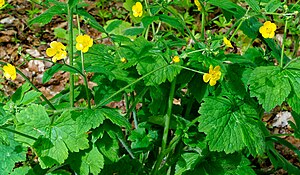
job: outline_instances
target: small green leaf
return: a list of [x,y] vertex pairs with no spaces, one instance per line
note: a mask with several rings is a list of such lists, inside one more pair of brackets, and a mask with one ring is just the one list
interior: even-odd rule
[[64,3],[57,3],[57,4],[51,7],[43,13],[30,21],[29,22],[28,24],[31,25],[35,23],[40,23],[40,24],[44,25],[50,22],[55,15],[66,14],[67,14],[67,5]]
[[68,4],[70,8],[72,8],[76,6],[78,4],[79,0],[68,0]]
[[272,13],[276,11],[281,5],[281,1],[277,0],[272,0],[268,2],[268,3],[265,7],[266,12]]
[[184,26],[179,22],[177,18],[170,16],[169,16],[165,14],[161,14],[163,15],[159,15],[159,19],[163,22],[164,22],[170,25],[170,26],[175,28],[179,30],[180,31],[182,31],[184,28]]
[[38,99],[42,94],[41,92],[38,92],[34,90],[32,90],[26,93],[25,94],[21,102],[20,103],[24,105],[26,105]]
[[189,170],[193,170],[197,164],[200,161],[200,157],[199,153],[185,153],[181,155],[181,156],[176,164],[175,171],[175,175],[181,175],[185,172]]
[[31,87],[29,83],[25,82],[27,83],[25,83],[17,89],[15,93],[12,95],[11,99],[14,103],[19,104],[22,99],[23,99],[25,93],[30,90]]
[[52,77],[54,74],[60,70],[61,70],[61,69],[63,65],[61,64],[56,64],[54,65],[44,72],[42,82],[43,84],[48,82]]
[[256,12],[260,12],[260,9],[258,1],[254,0],[245,0],[252,9]]
[[77,126],[77,132],[79,132],[80,133],[89,131],[91,128],[95,128],[102,124],[105,119],[105,117],[102,111],[102,109],[96,109],[90,110],[92,109],[87,109],[79,113],[71,113],[73,114],[71,115],[76,117]]
[[106,30],[109,34],[111,32],[120,26],[123,22],[122,20],[115,20],[108,24],[107,28],[106,26]]
[[126,127],[128,129],[132,128],[131,127],[130,123],[121,115],[120,114],[117,110],[113,109],[111,109],[103,108],[102,111],[106,118],[110,120],[113,123],[119,126]]
[[77,12],[80,16],[84,17],[84,18],[90,25],[92,27],[101,32],[106,33],[105,29],[99,24],[95,18],[83,9],[78,9]]
[[141,27],[131,27],[133,28],[129,28],[124,31],[124,35],[131,36],[135,36],[143,33],[143,32],[145,28]]

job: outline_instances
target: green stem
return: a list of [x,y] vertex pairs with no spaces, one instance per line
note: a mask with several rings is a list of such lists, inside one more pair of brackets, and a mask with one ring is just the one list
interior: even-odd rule
[[299,37],[300,36],[296,35],[295,36],[294,42],[295,40],[294,44],[293,55],[292,53],[293,58],[297,56],[297,54],[299,46]]
[[85,87],[86,96],[88,104],[88,108],[91,109],[91,106],[89,93],[88,82],[87,77],[85,72],[84,63],[84,56],[82,50],[81,53],[81,59],[82,69],[82,73],[84,76],[83,75]]
[[[50,107],[51,108],[54,110],[56,110],[56,109],[52,104],[44,95],[29,79],[26,75],[17,68],[16,67],[16,72],[20,75],[21,75],[24,80],[25,78],[25,81],[29,83],[34,90],[36,90],[36,91],[41,93],[41,96],[43,99]],[[4,65],[8,64],[7,63],[0,61],[0,64]]]
[[204,8],[202,8],[201,13],[201,19],[202,17],[201,26],[201,39],[204,40],[205,38],[205,12]]
[[241,26],[242,24],[245,20],[245,18],[242,18],[239,24],[234,32],[231,36],[229,40],[230,42],[232,39],[235,35]]
[[284,53],[285,43],[284,43],[286,38],[288,25],[288,20],[287,18],[285,22],[284,33],[282,41],[282,47],[281,54],[280,67],[283,68],[283,63]]
[[134,158],[135,160],[135,157],[130,149],[127,145],[125,141],[122,139],[118,137],[118,139],[123,146],[129,154],[133,160]]
[[162,142],[161,151],[159,156],[155,164],[154,168],[153,175],[156,175],[163,159],[167,153],[166,152],[166,148],[168,136],[169,129],[170,123],[171,118],[172,114],[173,100],[175,91],[176,83],[176,78],[172,81],[168,102],[168,106],[167,115],[165,117],[165,122],[163,135]]
[[[69,63],[73,68],[73,8],[71,8],[68,4],[68,21],[69,39],[68,43],[69,49]],[[74,105],[74,77],[73,73],[70,72],[70,76],[69,80],[70,86],[70,104],[72,108]]]
[[168,66],[171,66],[169,65],[165,65],[149,72],[141,77],[137,79],[133,82],[127,85],[116,92],[107,98],[97,105],[96,106],[95,108],[101,107],[103,105],[108,101],[117,95],[122,92],[129,87],[144,79],[146,77],[159,70],[164,68]]
[[33,140],[38,140],[38,139],[32,136],[22,133],[12,129],[7,128],[3,126],[1,126],[0,129],[8,131],[19,135]]
[[176,67],[180,67],[180,68],[188,70],[194,72],[201,74],[206,74],[204,72],[198,71],[184,66],[178,65],[173,65]]
[[134,121],[135,129],[139,128],[138,127],[138,122],[136,112],[136,106],[133,106],[135,104],[133,104],[135,100],[134,101],[135,97],[134,99],[134,93],[131,93],[131,101],[133,102],[132,105],[133,111],[132,112],[133,117]]

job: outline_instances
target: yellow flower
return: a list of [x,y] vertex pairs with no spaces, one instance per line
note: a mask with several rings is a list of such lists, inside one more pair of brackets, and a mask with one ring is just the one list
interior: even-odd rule
[[122,57],[120,61],[123,63],[127,63],[127,59],[123,57]]
[[7,65],[3,66],[4,75],[6,78],[7,79],[15,80],[16,78],[16,68],[12,65],[8,63]]
[[5,0],[0,0],[0,8],[5,4]]
[[260,34],[261,33],[264,38],[273,38],[275,34],[276,26],[275,24],[270,22],[271,21],[266,21],[263,26],[262,25],[259,29]]
[[180,60],[179,56],[174,56],[172,59],[173,62],[176,63],[180,62]]
[[60,42],[54,41],[50,43],[50,49],[49,47],[46,51],[46,53],[49,57],[53,57],[52,60],[53,62],[57,62],[55,61],[63,59],[67,57],[67,52],[65,51],[66,47]]
[[199,11],[201,11],[202,7],[199,1],[197,0],[194,1],[194,2],[196,6],[197,6]]
[[90,36],[86,35],[80,35],[76,37],[76,49],[82,51],[84,53],[86,53],[89,49],[90,46],[91,48],[93,44],[93,40]]
[[136,2],[136,4],[132,6],[133,16],[136,17],[141,17],[143,14],[143,8],[141,3],[140,2]]
[[225,37],[223,37],[223,41],[226,46],[232,48],[233,48],[233,47],[230,41]]
[[220,67],[221,66],[216,66],[214,69],[212,65],[210,65],[209,69],[209,73],[205,73],[203,77],[203,79],[205,83],[209,82],[210,86],[214,86],[215,85],[217,80],[219,80],[221,76]]

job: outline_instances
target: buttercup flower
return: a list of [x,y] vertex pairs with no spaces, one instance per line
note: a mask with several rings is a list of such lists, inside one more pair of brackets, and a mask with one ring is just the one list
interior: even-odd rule
[[93,44],[93,40],[90,36],[86,35],[80,35],[76,37],[76,49],[82,51],[84,53],[86,53],[89,49],[90,46],[91,48]]
[[5,0],[0,0],[0,8],[5,4]]
[[205,73],[203,77],[203,79],[205,83],[209,82],[210,86],[214,86],[216,84],[217,80],[219,80],[221,76],[220,67],[221,66],[216,66],[214,69],[212,65],[210,65],[209,69],[209,73]]
[[179,56],[174,56],[172,59],[173,62],[176,63],[180,62],[180,60]]
[[8,79],[15,80],[16,78],[16,68],[12,65],[8,63],[7,65],[3,66],[4,75],[6,79]]
[[127,63],[127,59],[123,57],[122,57],[120,61],[123,63]]
[[133,16],[136,17],[141,17],[143,14],[143,8],[141,3],[140,2],[136,2],[136,4],[132,6]]
[[46,51],[47,56],[52,57],[52,61],[55,62],[58,60],[59,60],[63,59],[67,57],[67,52],[65,51],[66,47],[60,42],[54,41],[50,43],[50,49],[49,47]]
[[259,29],[260,34],[261,33],[264,38],[273,38],[275,34],[276,26],[275,24],[270,22],[271,21],[266,21],[263,26],[262,25]]
[[230,41],[225,37],[223,39],[224,44],[228,47],[233,48],[233,47]]
[[196,6],[197,6],[199,11],[201,11],[202,7],[199,1],[197,0],[194,1],[194,2]]

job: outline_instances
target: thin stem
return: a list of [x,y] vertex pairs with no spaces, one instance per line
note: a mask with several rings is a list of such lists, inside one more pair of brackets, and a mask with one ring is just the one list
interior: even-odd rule
[[287,18],[285,22],[284,33],[282,41],[282,47],[281,54],[280,67],[283,68],[283,63],[284,53],[285,43],[284,43],[286,38],[288,25],[288,20]]
[[82,77],[84,78],[85,90],[88,104],[88,108],[91,109],[91,105],[90,100],[89,91],[87,77],[85,72],[84,63],[84,56],[82,50],[81,53],[81,60],[82,68],[82,72],[84,76]]
[[231,36],[229,40],[230,41],[231,41],[241,26],[242,24],[245,20],[245,18],[242,18],[242,19],[234,32]]
[[[69,63],[73,68],[73,8],[71,8],[68,4],[68,21],[69,39],[68,43],[69,49]],[[74,105],[74,77],[73,73],[70,72],[70,76],[69,80],[70,86],[70,104],[72,108]]]
[[117,95],[122,92],[129,87],[137,83],[142,80],[146,77],[159,70],[172,65],[165,65],[149,72],[141,77],[137,79],[133,82],[127,85],[116,92],[101,102],[100,104],[96,105],[95,109],[96,108],[101,107],[103,105],[108,101]]
[[202,17],[201,26],[201,39],[204,40],[205,38],[205,12],[204,8],[202,8],[201,13],[201,19]]
[[38,139],[32,136],[22,133],[12,129],[7,128],[3,126],[1,126],[0,129],[8,131],[19,135],[33,140],[38,140]]
[[292,57],[296,57],[297,55],[298,50],[299,46],[299,36],[297,35],[293,36],[295,37],[294,42],[295,40],[294,45],[294,47]]
[[[134,123],[136,130],[138,127],[138,122],[136,112],[136,106],[133,106],[135,104],[132,104],[132,109],[133,107],[132,116],[133,114]],[[135,98],[134,97],[134,93],[131,93],[131,100],[132,102],[136,101],[134,100]]]
[[133,160],[134,158],[135,160],[135,157],[130,149],[127,145],[125,141],[122,141],[124,140],[118,137],[118,139],[123,146],[129,154]]
[[179,67],[183,69],[184,69],[194,72],[201,74],[206,74],[204,72],[198,71],[184,66],[179,65],[175,65],[173,66]]

